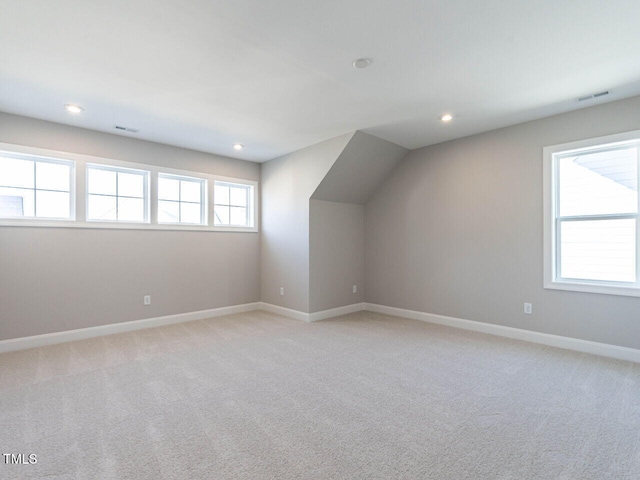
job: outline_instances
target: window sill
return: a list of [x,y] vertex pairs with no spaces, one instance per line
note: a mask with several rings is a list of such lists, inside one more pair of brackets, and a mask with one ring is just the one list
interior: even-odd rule
[[253,227],[231,227],[190,225],[162,224],[114,222],[86,222],[62,220],[29,220],[31,219],[20,220],[0,219],[0,227],[36,227],[59,228],[100,229],[133,230],[174,231],[226,232],[247,233],[257,233],[259,228]]
[[615,285],[617,286],[603,284],[574,282],[566,281],[555,281],[545,283],[544,288],[548,289],[570,291],[588,293],[592,293],[623,296],[640,297],[640,288],[636,286],[627,286]]

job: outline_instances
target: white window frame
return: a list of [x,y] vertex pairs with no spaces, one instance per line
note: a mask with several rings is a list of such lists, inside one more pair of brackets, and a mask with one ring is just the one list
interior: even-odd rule
[[[200,222],[196,224],[192,223],[179,221],[175,222],[160,222],[158,217],[158,225],[197,225],[208,226],[208,207],[207,182],[206,178],[174,174],[161,171],[158,174],[158,180],[161,178],[171,179],[181,181],[188,181],[200,184],[201,188],[200,193],[200,201],[199,203],[201,208],[200,217]],[[179,194],[179,200],[176,201],[172,200],[160,199],[159,196],[160,192],[158,187],[158,210],[160,201],[170,201],[178,204],[180,211],[180,203],[196,203],[192,202],[183,201],[181,197],[181,191]]]
[[[146,224],[150,223],[150,207],[149,183],[150,171],[142,169],[137,169],[98,163],[87,163],[85,168],[86,170],[86,191],[85,200],[86,222],[92,222],[126,224],[124,223],[135,224]],[[89,177],[89,173],[91,169],[107,171],[119,173],[140,175],[143,179],[143,199],[144,209],[143,220],[130,220],[92,219],[88,218],[89,200],[89,195],[95,195],[88,191]],[[132,198],[119,195],[116,189],[116,195],[102,195],[108,197],[115,197],[117,206],[119,198]]]
[[[257,182],[221,177],[214,177],[213,197],[211,201],[212,223],[218,231],[244,231],[253,232],[257,231],[257,204],[258,200],[257,193]],[[247,216],[249,220],[249,226],[220,225],[216,226],[215,223],[215,189],[217,183],[221,183],[230,186],[238,185],[244,187],[248,187],[250,192],[249,197],[249,204],[247,207]]]
[[[636,218],[636,282],[615,282],[611,281],[564,279],[558,277],[559,265],[559,260],[557,252],[558,236],[557,227],[558,223],[557,204],[558,188],[557,179],[557,162],[560,157],[572,154],[578,154],[599,148],[610,149],[634,145],[640,145],[640,130],[545,147],[543,151],[543,189],[544,211],[544,288],[561,290],[640,297],[640,206],[637,214],[603,215],[588,216],[595,220],[603,218]],[[640,176],[640,164],[637,172]]]
[[[6,149],[6,144],[0,144],[0,156],[21,160],[34,161],[34,188],[29,188],[13,187],[0,184],[0,187],[18,188],[19,189],[30,190],[34,192],[34,216],[18,216],[0,217],[1,223],[16,221],[23,225],[29,222],[64,222],[75,221],[76,217],[76,163],[75,161],[50,155],[42,155]],[[37,191],[53,191],[55,190],[41,189],[37,188],[37,182],[35,166],[36,163],[43,163],[63,165],[70,167],[69,178],[69,217],[37,217]]]
[[[0,151],[15,155],[28,155],[74,162],[75,166],[73,187],[75,192],[72,196],[74,218],[57,220],[46,218],[22,217],[0,217],[0,226],[57,227],[69,228],[163,230],[217,232],[258,232],[259,186],[257,181],[216,175],[193,171],[168,168],[155,165],[131,162],[39,148],[4,143],[0,143]],[[148,223],[117,221],[86,221],[87,207],[87,164],[103,165],[108,167],[149,171],[148,195],[149,211]],[[207,214],[205,225],[190,224],[158,223],[158,173],[195,178],[203,178],[206,186],[205,206]],[[249,185],[253,187],[253,198],[252,227],[215,226],[213,221],[214,181]]]

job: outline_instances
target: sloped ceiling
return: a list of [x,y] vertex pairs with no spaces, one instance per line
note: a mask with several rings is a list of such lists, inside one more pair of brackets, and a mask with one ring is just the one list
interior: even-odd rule
[[324,178],[316,189],[311,198],[319,200],[357,204],[364,204],[395,167],[407,154],[409,150],[393,143],[365,133],[358,131],[353,136]]

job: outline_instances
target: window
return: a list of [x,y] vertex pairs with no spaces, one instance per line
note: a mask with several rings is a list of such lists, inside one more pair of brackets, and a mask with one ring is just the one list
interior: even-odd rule
[[210,232],[217,231],[258,232],[258,182],[250,180],[219,176],[211,174],[65,152],[60,152],[25,146],[0,143],[0,226],[18,226],[110,229],[184,230]]
[[205,201],[206,195],[206,183],[205,179],[159,173],[158,178],[158,223],[177,224],[185,224],[206,225]]
[[225,181],[214,181],[214,225],[217,226],[254,228],[255,224],[254,216],[255,210],[255,184],[243,183],[233,183]]
[[640,237],[638,183],[640,152],[640,131],[554,147],[545,148],[545,287],[591,292],[640,296],[639,265]]
[[149,175],[147,171],[93,164],[87,164],[87,221],[133,222],[148,222],[149,217],[148,210],[148,179]]
[[32,218],[69,220],[74,218],[75,193],[74,188],[74,162],[59,159],[17,154],[6,152],[0,152],[0,217],[9,218]]

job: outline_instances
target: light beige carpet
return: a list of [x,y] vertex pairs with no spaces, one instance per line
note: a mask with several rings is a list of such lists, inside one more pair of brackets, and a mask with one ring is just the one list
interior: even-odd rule
[[366,312],[308,324],[264,312],[253,312],[0,355],[0,453],[38,454],[36,465],[6,465],[0,456],[0,478],[15,479],[465,479],[640,479],[640,365],[581,354]]

